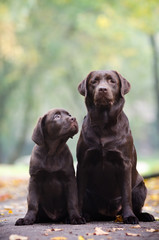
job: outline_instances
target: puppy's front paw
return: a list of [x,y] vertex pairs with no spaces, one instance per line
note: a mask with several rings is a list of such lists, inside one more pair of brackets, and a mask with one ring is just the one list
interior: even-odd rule
[[15,224],[16,226],[25,225],[31,225],[35,222],[34,221],[33,219],[23,218],[21,218],[17,220]]
[[70,223],[75,225],[75,224],[79,225],[77,224],[85,224],[86,223],[85,218],[78,216],[74,216],[70,219]]
[[138,224],[139,222],[138,218],[135,216],[130,216],[123,218],[123,222],[126,224]]

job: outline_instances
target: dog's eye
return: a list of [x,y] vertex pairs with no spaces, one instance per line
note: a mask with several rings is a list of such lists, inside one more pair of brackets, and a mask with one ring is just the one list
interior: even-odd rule
[[96,77],[95,79],[91,80],[91,84],[94,85],[98,82],[99,79]]
[[115,80],[114,79],[110,77],[108,80],[109,83],[115,83]]
[[61,115],[58,113],[54,115],[54,120],[57,120],[61,118]]

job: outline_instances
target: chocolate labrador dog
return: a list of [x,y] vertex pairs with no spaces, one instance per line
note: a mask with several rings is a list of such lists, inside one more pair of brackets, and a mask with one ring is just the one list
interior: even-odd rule
[[81,95],[85,96],[85,101],[88,113],[84,120],[77,147],[77,157],[78,161],[77,172],[77,178],[79,197],[79,204],[80,210],[87,220],[110,220],[115,218],[117,214],[122,214],[123,222],[129,224],[137,224],[139,220],[144,221],[154,221],[154,217],[150,214],[141,212],[146,196],[146,188],[142,178],[136,170],[136,164],[137,158],[132,136],[128,120],[123,111],[124,101],[124,95],[128,93],[130,89],[130,83],[125,79],[116,71],[93,71],[80,83],[78,89]]
[[74,136],[78,131],[78,125],[76,119],[70,115],[67,111],[60,109],[53,109],[40,118],[33,132],[32,139],[36,144],[31,155],[30,168],[30,177],[28,199],[28,210],[24,218],[18,219],[15,224],[18,225],[29,225],[38,222],[61,221],[67,221],[72,224],[81,224],[85,222],[83,218],[79,215],[78,205],[77,190],[75,175],[72,156],[66,142],[69,138]]

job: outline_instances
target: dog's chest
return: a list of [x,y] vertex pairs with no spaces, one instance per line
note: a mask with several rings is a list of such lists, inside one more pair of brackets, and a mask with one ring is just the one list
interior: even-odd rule
[[65,164],[64,157],[60,155],[61,156],[53,156],[47,155],[45,161],[44,165],[43,166],[46,171],[51,172],[58,172],[65,168]]
[[121,136],[117,132],[113,131],[112,132],[106,131],[103,130],[103,131],[99,137],[98,138],[98,143],[103,154],[107,151],[110,150],[114,150],[114,151],[119,147],[121,140]]

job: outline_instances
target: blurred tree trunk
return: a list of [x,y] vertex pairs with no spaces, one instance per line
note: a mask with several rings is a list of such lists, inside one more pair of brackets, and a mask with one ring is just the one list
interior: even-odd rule
[[24,105],[24,112],[23,121],[21,129],[19,138],[18,139],[15,147],[8,160],[10,164],[14,163],[20,156],[22,152],[24,146],[26,142],[26,138],[27,134],[30,124],[30,118],[32,110],[33,100],[33,85],[34,83],[29,79],[28,78],[28,82],[25,94]]
[[[6,159],[6,156],[4,152],[3,135],[3,130],[4,124],[3,126],[5,119],[7,110],[7,106],[10,96],[16,87],[18,87],[18,83],[20,82],[17,81],[12,84],[7,85],[5,88],[4,87],[0,93],[0,134],[1,132],[0,141],[0,163],[4,163]],[[2,76],[3,78],[3,75]]]
[[159,54],[158,49],[156,36],[154,35],[150,35],[150,41],[152,49],[153,59],[153,70],[154,78],[155,86],[154,84],[155,89],[153,90],[155,90],[156,100],[157,108],[156,121],[156,125],[158,133],[159,133],[159,68],[158,70],[159,66]]

